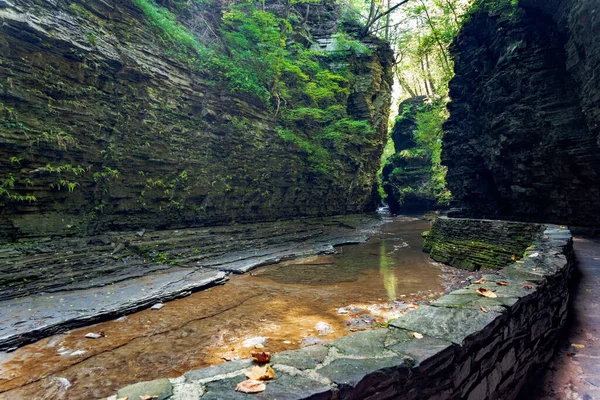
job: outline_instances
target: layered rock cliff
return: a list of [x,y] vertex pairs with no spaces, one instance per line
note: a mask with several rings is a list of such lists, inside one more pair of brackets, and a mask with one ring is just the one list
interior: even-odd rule
[[427,152],[410,156],[405,155],[407,150],[412,152],[422,147],[415,141],[414,132],[417,128],[417,114],[419,109],[431,109],[426,105],[427,98],[420,96],[402,101],[399,106],[399,114],[394,125],[391,136],[394,144],[395,152],[387,161],[382,170],[382,185],[387,197],[386,201],[392,213],[420,213],[430,211],[436,207],[437,199],[430,187],[432,179],[432,163],[431,158]]
[[521,0],[515,9],[506,8],[499,11],[481,10],[468,21],[454,44],[455,76],[450,86],[450,118],[445,127],[443,161],[448,167],[447,178],[450,190],[469,215],[489,218],[504,217],[581,225],[600,225],[600,160],[598,156],[600,127],[600,82],[598,76],[600,61],[600,45],[597,39],[600,28],[600,4],[594,0],[565,0],[545,1]]
[[[0,237],[7,239],[35,236],[88,234],[101,231],[176,227],[363,212],[376,207],[376,173],[386,134],[392,81],[390,48],[384,43],[368,37],[362,43],[372,51],[359,54],[341,51],[323,56],[323,64],[347,69],[352,78],[347,84],[348,96],[344,111],[352,120],[367,121],[372,128],[355,134],[356,140],[327,148],[332,167],[327,173],[311,168],[311,149],[283,139],[277,128],[282,114],[253,95],[234,91],[222,82],[216,82],[173,55],[169,44],[159,38],[135,1],[66,1],[0,0]],[[339,11],[332,2],[312,4],[297,34],[298,42],[308,47],[327,43],[338,30]],[[183,14],[179,18],[198,37],[213,25]],[[218,19],[220,10],[216,9],[212,17]]]

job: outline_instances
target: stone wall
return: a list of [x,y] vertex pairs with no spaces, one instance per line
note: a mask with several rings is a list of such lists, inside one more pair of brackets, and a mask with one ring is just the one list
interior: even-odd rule
[[498,269],[507,266],[513,261],[522,258],[524,252],[532,242],[540,237],[544,229],[543,225],[493,220],[475,220],[455,218],[445,218],[441,217],[436,220],[427,234],[423,248],[434,260],[463,269],[478,270],[482,267]]
[[600,128],[600,82],[597,78],[600,55],[600,47],[596,39],[600,26],[598,2],[594,0],[563,0],[547,1],[521,0],[517,9],[498,12],[483,10],[476,14],[466,23],[454,44],[455,77],[450,84],[450,117],[445,127],[443,162],[448,168],[447,182],[454,197],[466,211],[463,216],[482,218],[506,218],[587,226],[599,226],[600,188],[600,161],[598,157]]
[[[187,373],[183,377],[139,383],[120,390],[114,398],[126,396],[135,397],[140,394],[159,395],[161,399],[181,400],[191,398],[206,400],[259,398],[264,399],[458,399],[480,400],[489,399],[514,400],[529,377],[552,357],[558,335],[567,318],[568,286],[573,266],[572,239],[569,230],[556,226],[546,226],[542,235],[537,238],[523,259],[515,262],[494,274],[485,276],[486,283],[467,287],[442,297],[429,306],[423,306],[390,323],[387,328],[352,334],[329,344],[276,354],[271,360],[277,375],[275,380],[267,383],[266,391],[257,395],[247,395],[233,391],[236,384],[244,380],[244,374],[253,363],[249,360],[241,360]],[[495,298],[482,297],[475,292],[481,286],[497,294]],[[465,226],[471,223],[479,225],[479,221],[462,222]],[[507,286],[497,285],[499,281],[507,282]]]
[[[311,170],[310,155],[296,144],[285,141],[277,132],[279,115],[256,96],[231,91],[226,82],[213,80],[214,76],[193,69],[163,42],[134,1],[92,0],[81,2],[64,1],[0,0],[0,240],[40,236],[69,236],[119,230],[160,229],[261,221],[295,217],[326,216],[374,210],[378,203],[376,175],[387,132],[392,80],[390,46],[374,38],[366,38],[365,45],[373,51],[359,56],[343,52],[323,57],[336,66],[347,66],[354,78],[348,85],[347,115],[355,120],[367,120],[375,131],[358,133],[343,144],[343,151],[332,145],[328,150],[334,167],[328,174]],[[314,39],[324,39],[338,31],[339,10],[330,0],[311,5],[311,12],[297,39],[307,41],[314,27]],[[197,25],[199,38],[205,25],[184,14],[180,21],[190,27]],[[211,9],[218,21],[220,9]]]

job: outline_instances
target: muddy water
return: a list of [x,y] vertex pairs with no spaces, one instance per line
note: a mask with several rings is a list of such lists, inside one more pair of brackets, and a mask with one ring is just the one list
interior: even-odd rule
[[[254,349],[243,347],[244,340],[259,336],[266,337],[265,350],[273,352],[299,348],[304,345],[330,341],[356,330],[364,329],[386,321],[412,307],[411,302],[425,302],[440,295],[442,290],[442,269],[428,261],[428,256],[421,251],[421,232],[430,228],[427,221],[396,218],[365,244],[341,246],[336,255],[317,257],[260,268],[242,276],[233,276],[226,284],[168,303],[159,311],[147,310],[118,319],[41,340],[9,354],[0,352],[0,399],[95,399],[112,394],[114,390],[131,383],[163,377],[177,377],[187,371],[225,362],[230,359],[247,358]],[[84,338],[85,333],[103,331],[106,337],[94,340]],[[315,326],[326,322],[329,332],[318,332]]]

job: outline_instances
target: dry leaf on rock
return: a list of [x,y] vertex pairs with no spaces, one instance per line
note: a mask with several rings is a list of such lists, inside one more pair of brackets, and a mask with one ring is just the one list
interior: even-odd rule
[[585,348],[585,345],[581,344],[571,344],[571,346],[579,349]]
[[265,347],[264,345],[259,343],[260,344],[256,344],[254,347],[254,348],[259,349],[261,349]]
[[513,261],[517,260],[516,259],[516,254],[512,254],[511,259]]
[[481,287],[477,289],[477,293],[485,297],[492,298],[496,298],[497,296],[495,293],[487,289]]
[[522,288],[523,287],[526,289],[533,289],[533,285],[529,284],[524,284],[526,283],[522,284]]
[[507,286],[509,285],[508,282],[504,281],[497,281],[496,284],[502,286]]
[[271,356],[270,352],[254,352],[256,353],[252,353],[252,356],[257,363],[266,363],[270,361]]
[[417,339],[423,339],[423,335],[419,333],[415,332],[413,332],[412,335],[414,337]]
[[129,397],[122,397],[124,398],[119,398],[115,400],[129,400]]
[[255,366],[245,375],[251,380],[257,380],[261,381],[264,380],[268,380],[274,378],[276,374],[269,364],[259,366]]
[[235,389],[235,391],[246,393],[257,393],[265,391],[266,386],[263,382],[255,380],[249,379],[248,380],[238,383]]
[[484,278],[471,282],[474,284],[482,284],[486,283],[486,279],[482,279]]
[[486,308],[482,306],[480,306],[481,311],[487,313],[488,312]]
[[155,400],[159,398],[159,396],[155,395],[140,395],[140,400]]

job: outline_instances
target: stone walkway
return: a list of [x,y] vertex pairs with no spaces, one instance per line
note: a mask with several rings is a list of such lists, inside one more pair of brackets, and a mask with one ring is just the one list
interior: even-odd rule
[[550,365],[549,371],[536,398],[540,400],[581,400],[600,399],[600,242],[588,239],[576,238],[573,243],[578,264],[579,281],[572,296],[572,318],[569,323],[570,329],[568,336],[563,345],[557,350],[555,358]]

